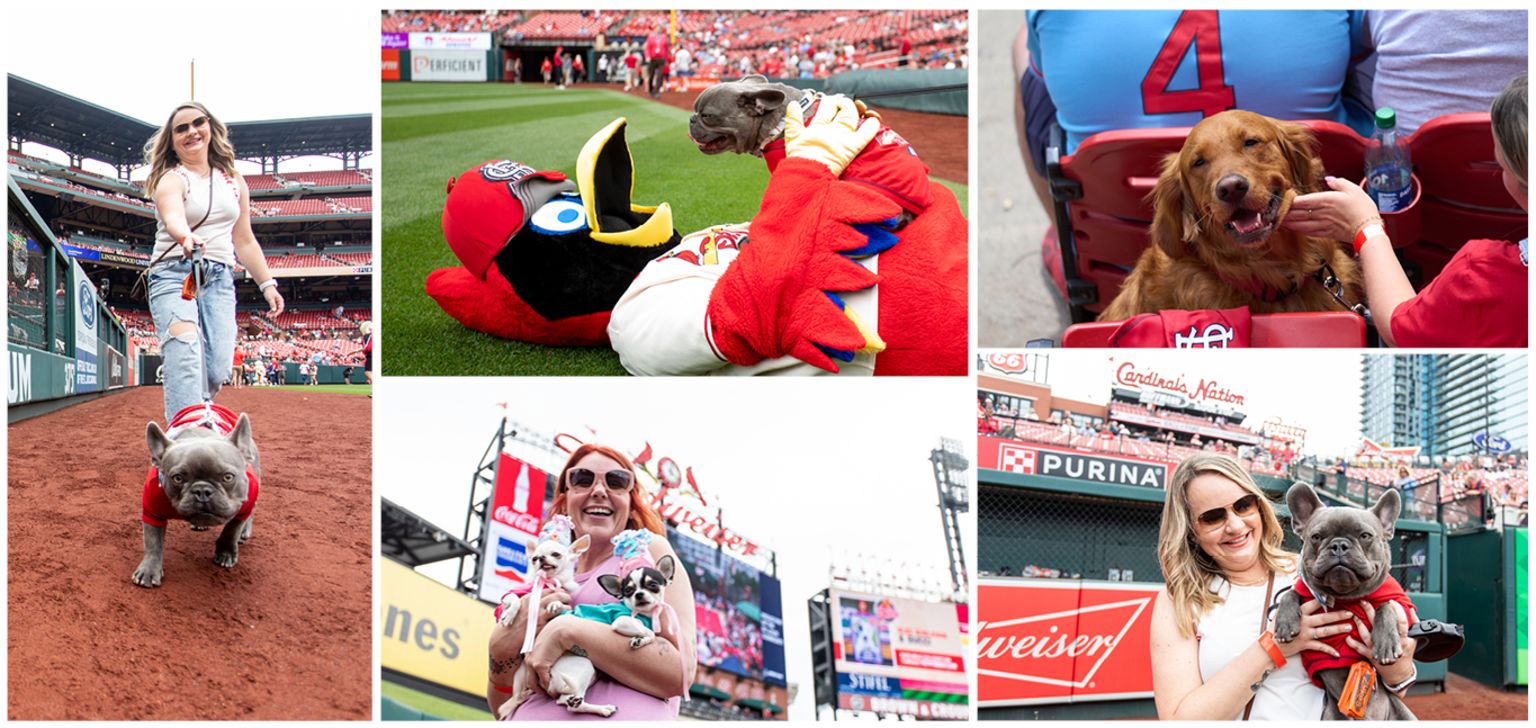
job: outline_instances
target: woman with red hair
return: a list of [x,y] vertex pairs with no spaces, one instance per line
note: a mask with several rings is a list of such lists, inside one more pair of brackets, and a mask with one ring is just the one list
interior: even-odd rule
[[[531,693],[512,714],[512,720],[560,720],[577,718],[546,693],[551,665],[564,653],[579,645],[600,673],[585,697],[587,703],[617,705],[616,717],[625,720],[676,720],[680,698],[691,685],[696,671],[694,595],[683,567],[664,591],[664,600],[677,615],[676,624],[659,632],[655,641],[639,650],[630,648],[630,638],[615,632],[610,625],[587,619],[554,619],[548,605],[602,604],[617,601],[599,586],[597,577],[607,573],[623,578],[621,559],[615,555],[611,538],[625,530],[644,529],[663,537],[652,540],[647,548],[652,565],[665,556],[678,558],[664,537],[664,527],[639,484],[635,467],[625,454],[608,447],[589,443],[577,448],[562,467],[550,515],[567,515],[574,524],[572,538],[590,537],[591,546],[577,561],[574,593],[557,588],[543,590],[539,605],[531,605],[526,595],[511,626],[492,628],[487,701],[494,715],[506,700],[523,697],[510,694],[514,675],[525,658],[531,673]],[[540,621],[533,649],[526,655],[519,654],[530,613]]]

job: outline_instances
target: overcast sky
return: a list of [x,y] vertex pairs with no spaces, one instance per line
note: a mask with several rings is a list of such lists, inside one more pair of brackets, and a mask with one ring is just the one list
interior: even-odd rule
[[[777,552],[782,585],[787,671],[801,689],[790,718],[812,719],[806,599],[828,586],[828,566],[865,554],[885,561],[878,567],[919,574],[931,583],[948,585],[947,559],[929,454],[945,436],[958,439],[973,452],[972,384],[964,378],[885,380],[769,378],[750,381],[736,378],[430,379],[396,377],[378,383],[375,401],[375,484],[377,493],[453,532],[460,533],[468,505],[470,477],[501,419],[500,402],[508,402],[508,416],[545,433],[568,433],[637,453],[649,441],[656,457],[671,457],[682,467],[692,467],[701,489],[724,508],[726,526]],[[964,534],[975,534],[969,513],[961,524]],[[442,580],[452,575],[422,571]]]
[[[379,99],[378,10],[354,3],[263,3],[259,5],[208,3],[161,5],[146,3],[99,3],[7,2],[5,26],[6,71],[70,95],[158,126],[175,106],[191,96],[189,65],[196,58],[196,98],[225,122],[375,113]],[[290,164],[281,167],[296,172],[313,165]],[[340,168],[338,161],[322,168]]]
[[1307,453],[1330,454],[1353,453],[1360,440],[1360,355],[1358,351],[1275,349],[1267,350],[1249,349],[1213,352],[1171,351],[1080,351],[1052,353],[1048,379],[1054,395],[1101,404],[1108,402],[1116,368],[1126,360],[1135,363],[1138,369],[1151,369],[1170,379],[1181,375],[1193,386],[1202,378],[1215,380],[1228,389],[1245,397],[1246,404],[1236,409],[1248,415],[1244,425],[1257,429],[1271,416],[1279,416],[1285,423],[1307,428]]

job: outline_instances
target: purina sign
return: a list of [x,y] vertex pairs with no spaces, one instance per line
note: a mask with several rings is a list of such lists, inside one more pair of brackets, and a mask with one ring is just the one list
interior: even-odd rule
[[1150,660],[1150,618],[1160,585],[1127,585],[1077,581],[1022,579],[985,579],[978,583],[976,639],[978,706],[987,707],[1146,698],[1152,695]]
[[983,436],[978,438],[978,461],[982,467],[1013,473],[1054,477],[1098,483],[1157,488],[1164,488],[1168,477],[1169,467],[1168,463],[1140,459],[1131,457],[1088,452],[1033,443],[1028,443]]

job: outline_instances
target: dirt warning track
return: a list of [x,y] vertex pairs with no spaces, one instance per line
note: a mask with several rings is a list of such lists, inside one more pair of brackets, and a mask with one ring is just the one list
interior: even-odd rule
[[140,498],[148,461],[143,429],[149,420],[163,418],[161,389],[146,386],[18,423],[9,428],[9,717],[13,720],[84,719],[216,720],[221,719],[367,719],[371,711],[371,400],[359,395],[307,393],[301,388],[224,390],[218,403],[250,415],[263,463],[262,487],[251,536],[232,570],[219,569],[211,560],[218,529],[196,532],[178,520],[167,527],[164,586],[156,589],[137,588],[129,580],[141,556]]

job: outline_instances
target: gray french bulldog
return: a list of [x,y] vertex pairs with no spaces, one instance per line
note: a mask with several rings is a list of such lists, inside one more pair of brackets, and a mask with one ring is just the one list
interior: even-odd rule
[[[1389,545],[1401,506],[1398,492],[1388,489],[1369,510],[1351,507],[1326,507],[1308,484],[1297,483],[1288,490],[1286,498],[1294,529],[1303,541],[1299,567],[1299,578],[1328,609],[1342,609],[1351,602],[1366,600],[1360,607],[1374,610],[1374,625],[1371,629],[1372,653],[1377,664],[1391,664],[1402,656],[1397,613],[1389,608],[1392,599],[1379,600],[1387,592],[1403,593],[1389,572],[1391,562]],[[1275,640],[1289,643],[1301,633],[1301,605],[1307,600],[1293,589],[1282,592],[1276,600]],[[1414,715],[1398,697],[1387,690],[1380,677],[1365,709],[1364,720],[1417,720]],[[1347,720],[1337,705],[1349,672],[1347,667],[1328,667],[1317,672],[1326,692],[1324,720]]]
[[[165,513],[159,517],[185,519],[196,531],[224,525],[216,542],[214,563],[229,569],[237,563],[239,545],[250,536],[253,517],[236,518],[245,508],[250,491],[247,465],[260,477],[260,461],[248,417],[241,413],[236,425],[226,437],[205,426],[186,427],[170,437],[153,421],[148,424],[146,436],[152,463],[159,473],[160,486],[175,514]],[[143,557],[132,578],[133,583],[145,587],[159,587],[163,574],[164,525],[156,526],[146,521],[143,525]]]
[[689,119],[689,135],[701,151],[707,154],[719,154],[727,151],[761,156],[762,149],[783,133],[782,125],[787,104],[798,101],[811,92],[783,84],[770,82],[762,75],[751,75],[736,81],[718,83],[704,90],[695,101],[695,112]]

